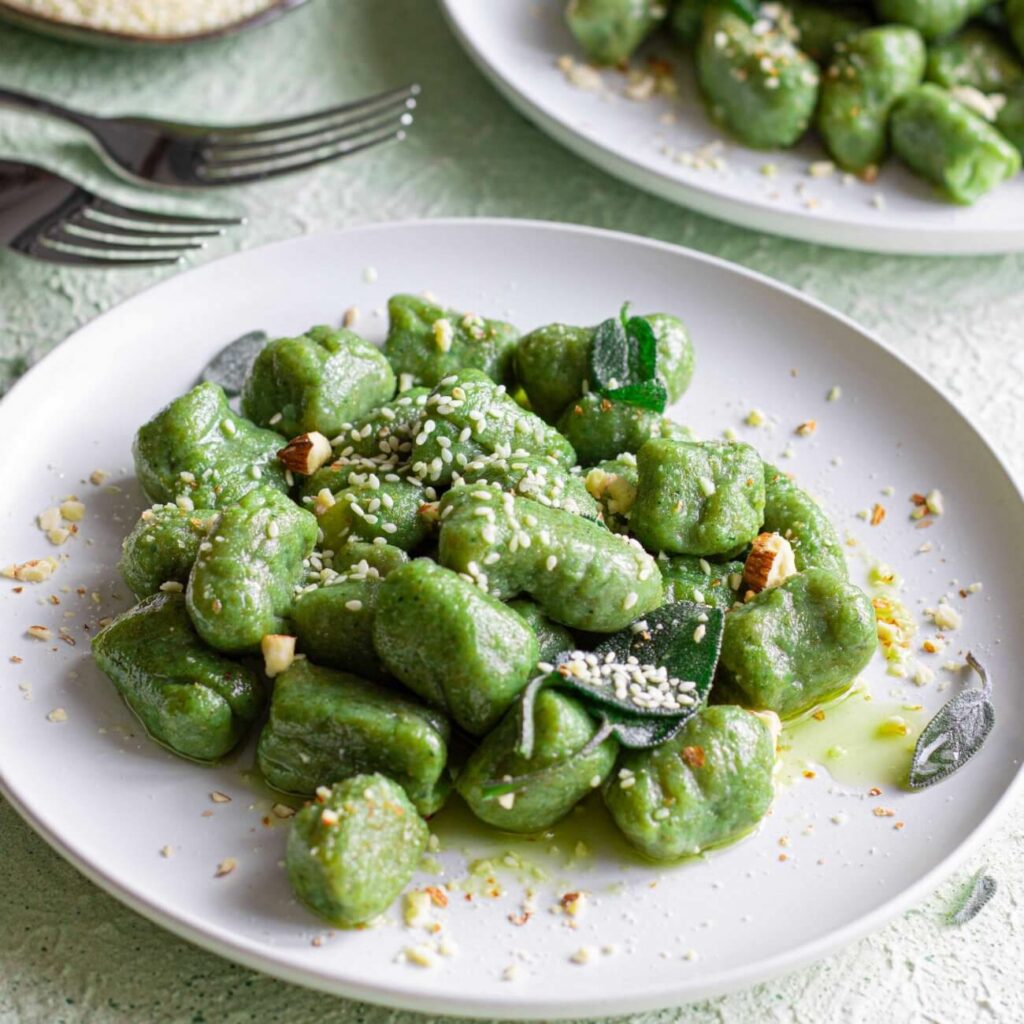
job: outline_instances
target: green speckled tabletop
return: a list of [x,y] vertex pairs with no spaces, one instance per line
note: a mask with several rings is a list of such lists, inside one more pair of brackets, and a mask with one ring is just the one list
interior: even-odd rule
[[[48,41],[0,27],[0,85],[37,91],[97,111],[242,121],[311,109],[415,79],[425,87],[420,115],[408,142],[301,176],[192,201],[191,208],[246,213],[249,224],[210,246],[203,259],[301,233],[381,220],[442,216],[504,215],[567,220],[648,235],[716,254],[788,282],[856,318],[914,361],[980,425],[1019,476],[1024,472],[1024,255],[958,260],[875,257],[785,241],[720,224],[630,189],[559,148],[507,106],[462,55],[430,0],[315,0],[307,7],[264,31],[188,50],[101,52]],[[98,890],[58,857],[0,799],[0,1024],[144,1024],[163,1022],[321,1021],[325,1024],[413,1022],[416,1016],[337,1000],[259,976],[173,938]],[[635,1021],[698,1024],[846,1024],[880,1020],[945,1024],[1024,1021],[1024,919],[1024,806],[1018,805],[963,872],[903,918],[839,954],[781,980],[709,1002],[635,1017]],[[0,252],[0,384],[6,386],[76,327],[161,277],[156,271],[102,273],[55,269]],[[73,129],[11,112],[0,112],[0,156],[31,156],[119,199],[152,204],[154,199],[116,181]],[[975,922],[959,930],[945,925],[945,914],[975,869],[983,865],[999,880],[999,895]]]

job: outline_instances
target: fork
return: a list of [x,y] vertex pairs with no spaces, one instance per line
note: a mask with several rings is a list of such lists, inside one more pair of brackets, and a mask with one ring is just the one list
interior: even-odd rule
[[91,133],[116,166],[136,178],[162,186],[207,187],[244,184],[302,170],[366,150],[392,140],[401,141],[412,121],[420,86],[411,85],[298,117],[233,127],[215,127],[142,118],[98,117],[65,107],[45,99],[0,88],[0,104],[43,113],[69,121]]
[[242,223],[237,220],[188,217],[140,211],[106,200],[50,171],[24,163],[0,159],[0,244],[24,255],[50,262],[85,267],[149,267],[179,262],[184,252],[204,247],[201,238],[220,235],[227,226]]

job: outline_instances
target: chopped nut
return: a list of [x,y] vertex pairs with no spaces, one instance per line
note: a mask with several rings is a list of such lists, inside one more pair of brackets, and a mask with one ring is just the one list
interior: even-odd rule
[[311,431],[300,435],[294,438],[283,448],[277,452],[278,458],[287,470],[308,476],[320,468],[332,458],[332,449],[329,441],[321,432]]
[[706,760],[704,748],[698,746],[684,746],[679,756],[688,767],[695,768],[699,768],[704,766]]
[[280,803],[275,803],[272,808],[272,812],[278,819],[286,819],[294,816],[296,812],[294,809],[287,805]]
[[742,581],[745,586],[756,593],[778,585],[791,576],[796,574],[795,556],[790,542],[778,533],[761,533],[754,541],[744,566]]
[[428,894],[432,903],[437,907],[442,908],[446,908],[448,904],[448,897],[446,892],[442,889],[436,886],[426,886],[424,891]]
[[48,713],[47,718],[50,722],[57,723],[62,723],[68,720],[68,716],[66,710],[60,706]]
[[266,634],[261,641],[261,650],[264,660],[264,670],[268,678],[273,678],[285,671],[291,666],[295,659],[295,653],[296,637],[292,636],[276,634]]
[[578,917],[582,912],[586,903],[586,895],[584,892],[574,891],[563,894],[560,900],[560,904],[563,912],[572,917]]
[[885,509],[880,503],[875,503],[872,509],[870,517],[870,524],[873,526],[877,526],[884,520],[886,513]]
[[223,792],[217,791],[212,791],[209,796],[214,803],[222,804],[231,802],[231,797]]
[[436,955],[432,949],[426,945],[409,946],[403,951],[407,962],[416,966],[424,968],[432,968],[436,966],[438,962]]
[[64,520],[71,522],[80,522],[84,517],[86,509],[84,503],[74,498],[69,498],[63,502],[59,507],[59,511]]
[[53,635],[52,631],[47,627],[40,625],[31,625],[26,631],[28,636],[44,642],[52,639]]
[[231,874],[237,866],[237,861],[234,857],[229,857],[219,863],[214,876],[218,878]]
[[810,436],[815,433],[817,426],[816,420],[810,419],[801,423],[795,428],[795,432],[797,435],[805,437]]
[[343,327],[350,328],[358,321],[360,313],[358,306],[351,306],[345,310],[342,321]]
[[60,528],[62,524],[62,516],[59,508],[55,507],[51,507],[44,510],[37,518],[39,529],[47,533],[52,530]]
[[2,569],[2,575],[23,582],[43,582],[49,579],[59,567],[59,561],[51,556],[40,559],[34,559],[18,564],[13,564]]

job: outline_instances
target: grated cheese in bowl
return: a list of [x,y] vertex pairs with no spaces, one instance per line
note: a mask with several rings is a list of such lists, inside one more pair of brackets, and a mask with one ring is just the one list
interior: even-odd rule
[[175,38],[199,35],[215,31],[248,19],[277,5],[277,0],[5,0],[5,5],[15,11],[92,30],[134,36],[158,38]]

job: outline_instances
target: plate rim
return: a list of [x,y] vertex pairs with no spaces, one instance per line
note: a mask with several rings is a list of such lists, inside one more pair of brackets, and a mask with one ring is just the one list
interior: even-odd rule
[[[693,184],[649,168],[628,155],[593,141],[573,127],[568,119],[550,111],[523,92],[493,64],[487,53],[475,44],[460,15],[466,0],[437,0],[450,30],[476,67],[512,106],[557,142],[598,169],[672,203],[748,230],[807,243],[877,254],[942,257],[1013,254],[1024,251],[1024,227],[975,229],[926,226],[887,231],[884,221],[873,227],[844,218],[775,209],[742,197],[723,197]],[[937,210],[943,208],[937,199]]]
[[[884,925],[932,892],[944,880],[952,874],[994,830],[1024,788],[1024,759],[1012,779],[980,823],[962,839],[940,863],[885,904],[828,935],[759,962],[755,970],[748,966],[711,975],[698,984],[673,982],[649,986],[641,993],[593,1001],[545,997],[523,1003],[520,991],[484,1000],[429,992],[395,991],[384,985],[342,980],[312,966],[300,968],[283,963],[258,942],[229,935],[221,927],[172,913],[159,901],[147,898],[80,853],[44,823],[6,781],[0,751],[0,793],[50,847],[101,889],[164,929],[208,951],[278,979],[368,1003],[417,1012],[435,1012],[469,1017],[529,1020],[578,1019],[661,1009],[748,988],[823,958]],[[75,330],[17,380],[0,404],[0,429],[10,415],[10,395],[19,395],[43,376],[62,351],[90,343],[87,333],[137,300],[224,261],[274,249],[302,245],[309,239],[339,238],[350,242],[352,235],[437,228],[487,228],[562,233],[644,247],[707,264],[741,276],[834,319],[898,363],[923,383],[980,441],[1023,506],[1024,488],[982,428],[973,423],[936,384],[882,339],[841,312],[783,282],[721,258],[672,243],[618,231],[565,222],[529,219],[448,217],[379,222],[295,236],[226,255],[151,284]]]

